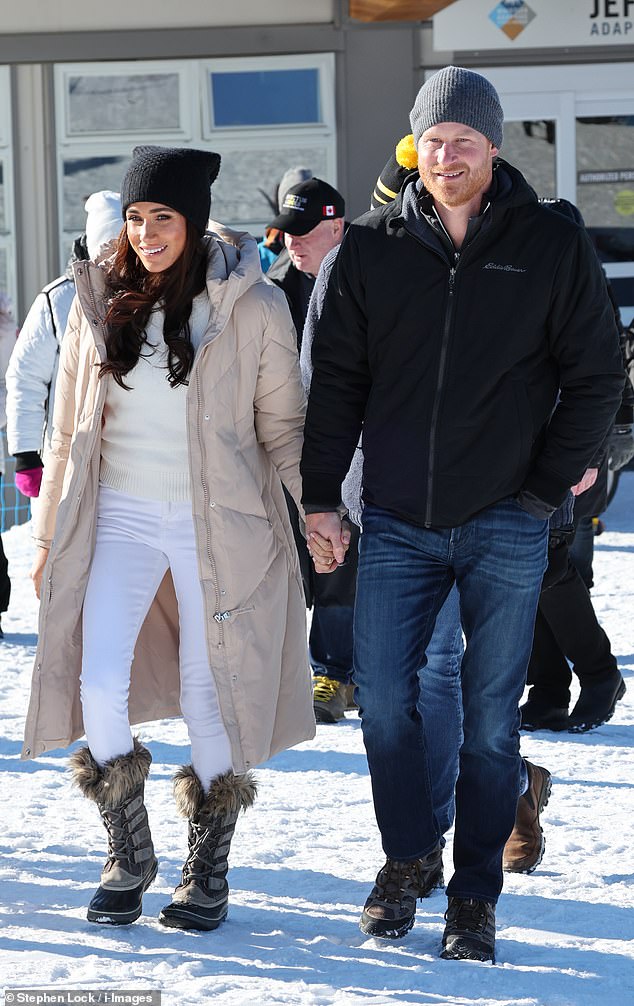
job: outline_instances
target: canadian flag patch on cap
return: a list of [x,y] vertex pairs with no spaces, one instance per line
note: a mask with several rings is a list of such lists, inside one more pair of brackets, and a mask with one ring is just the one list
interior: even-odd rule
[[323,205],[323,217],[335,217],[335,205]]

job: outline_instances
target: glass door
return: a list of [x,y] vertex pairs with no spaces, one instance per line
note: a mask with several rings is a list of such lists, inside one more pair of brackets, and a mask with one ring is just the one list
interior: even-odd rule
[[628,323],[634,315],[634,96],[627,102],[610,101],[578,103],[576,119],[576,166],[577,202],[620,305],[624,321]]
[[555,198],[557,189],[556,172],[557,120],[553,117],[540,118],[532,117],[517,121],[504,121],[504,141],[500,156],[519,168],[540,197]]

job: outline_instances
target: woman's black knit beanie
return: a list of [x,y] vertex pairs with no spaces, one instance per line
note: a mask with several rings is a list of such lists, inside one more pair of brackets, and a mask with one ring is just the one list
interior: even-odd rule
[[197,229],[201,235],[206,231],[211,202],[210,187],[218,175],[220,166],[220,155],[214,152],[187,148],[169,148],[145,145],[134,147],[133,157],[121,184],[121,206],[124,220],[127,207],[136,202],[151,202],[162,203],[185,216]]

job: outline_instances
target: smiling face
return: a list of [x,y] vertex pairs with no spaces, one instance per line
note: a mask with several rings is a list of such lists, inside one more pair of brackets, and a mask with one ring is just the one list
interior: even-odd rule
[[126,229],[129,242],[144,268],[151,273],[163,272],[175,263],[185,248],[187,233],[187,221],[183,215],[165,205],[151,202],[135,202],[126,209]]
[[481,198],[490,186],[492,178],[492,162],[498,151],[487,138],[475,130],[462,124],[449,122],[437,124],[423,133],[418,144],[418,169],[423,183],[436,202],[450,208],[474,204],[474,212],[478,212]]

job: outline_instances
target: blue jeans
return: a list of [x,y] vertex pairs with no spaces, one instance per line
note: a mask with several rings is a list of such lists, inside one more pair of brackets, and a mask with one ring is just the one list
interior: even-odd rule
[[479,513],[457,529],[428,529],[412,525],[370,505],[364,509],[354,626],[354,672],[377,819],[387,857],[407,861],[426,855],[440,843],[441,831],[434,807],[425,729],[419,706],[419,674],[438,613],[456,581],[467,648],[462,661],[463,743],[460,751],[454,844],[454,874],[447,888],[447,895],[496,901],[502,887],[502,850],[514,824],[521,775],[518,704],[523,691],[542,576],[545,570],[548,524],[524,511],[511,497]]
[[426,652],[423,665],[419,670],[419,694],[418,707],[424,726],[431,785],[433,806],[440,834],[444,836],[453,824],[455,811],[454,793],[459,767],[459,753],[463,739],[462,720],[461,663],[464,649],[460,617],[459,594],[454,585],[436,619],[433,633]]
[[309,658],[314,676],[326,676],[346,685],[351,681],[353,658],[353,606],[322,606],[315,602],[313,607],[309,640]]

